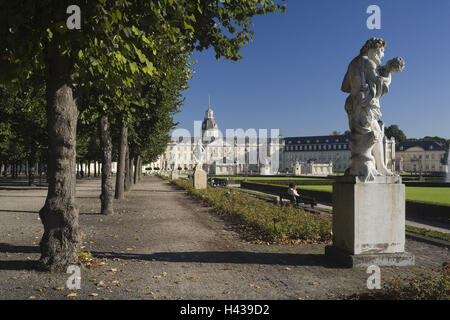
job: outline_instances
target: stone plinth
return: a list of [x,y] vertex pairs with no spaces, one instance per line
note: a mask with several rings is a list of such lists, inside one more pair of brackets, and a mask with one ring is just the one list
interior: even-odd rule
[[395,265],[400,266],[414,264],[414,256],[404,252],[405,242],[405,187],[399,176],[377,176],[373,182],[363,182],[354,176],[338,177],[333,187],[333,246],[326,249],[326,255],[349,266],[364,266],[372,264],[383,265]]
[[207,174],[204,170],[200,169],[196,169],[194,172],[193,179],[193,183],[194,189],[206,189],[207,187]]
[[178,179],[179,177],[179,175],[178,171],[172,171],[171,174],[171,179],[174,180]]

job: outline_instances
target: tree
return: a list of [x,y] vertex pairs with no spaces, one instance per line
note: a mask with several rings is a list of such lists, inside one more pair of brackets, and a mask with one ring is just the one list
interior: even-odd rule
[[[2,107],[0,111],[0,163],[8,163],[12,164],[23,163],[27,163],[29,181],[29,185],[34,184],[34,168],[37,160],[41,158],[46,140],[45,128],[46,124],[44,96],[44,88],[36,84],[36,89],[32,88],[27,89],[12,95],[4,89],[0,88],[0,104]],[[13,176],[15,174],[13,169]]]
[[[142,49],[157,56],[153,43],[153,34],[164,34],[175,43],[184,42],[187,51],[194,49],[202,50],[211,46],[215,49],[217,59],[223,57],[234,60],[240,60],[239,49],[253,38],[252,16],[276,11],[280,5],[268,0],[255,0],[225,1],[209,0],[199,1],[171,0],[167,1],[89,0],[78,1],[83,15],[81,31],[67,30],[65,24],[67,7],[73,3],[67,0],[45,0],[37,1],[17,0],[0,3],[0,51],[2,55],[0,62],[0,85],[8,86],[11,91],[19,91],[23,82],[32,75],[45,76],[47,128],[49,142],[48,157],[48,192],[45,204],[39,214],[45,229],[40,243],[41,253],[40,264],[44,269],[65,271],[67,266],[77,262],[81,238],[78,222],[78,211],[75,200],[76,127],[79,112],[74,94],[79,97],[82,87],[89,88],[87,74],[100,74],[104,77],[105,90],[110,94],[118,85],[132,89],[138,74],[143,77],[151,77],[157,71]],[[112,108],[122,107],[126,110],[131,104],[123,104]],[[122,74],[120,85],[114,74]],[[83,67],[88,61],[90,66]],[[109,78],[111,69],[113,77]]]
[[402,130],[395,124],[394,124],[386,128],[385,129],[385,136],[390,139],[390,138],[394,137],[396,144],[399,144],[405,141],[406,141],[406,136]]

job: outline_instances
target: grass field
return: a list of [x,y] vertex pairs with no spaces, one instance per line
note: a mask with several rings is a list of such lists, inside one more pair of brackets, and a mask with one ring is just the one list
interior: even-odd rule
[[440,204],[450,205],[450,188],[446,187],[406,187],[406,199],[415,201],[424,202],[428,202]]
[[[313,180],[311,179],[318,180],[329,180],[329,179],[313,177],[314,176],[310,177],[249,177],[247,178],[249,182],[255,181],[269,181],[278,180],[282,181],[299,180]],[[237,181],[241,181],[245,180],[245,177],[241,177],[241,176],[237,177],[217,176],[211,176],[212,178],[225,179],[230,178],[233,180]]]
[[[442,187],[406,187],[406,200],[430,203],[442,204],[450,206],[450,188]],[[298,186],[299,189],[317,190],[320,191],[332,192],[332,186],[328,185],[322,186]]]

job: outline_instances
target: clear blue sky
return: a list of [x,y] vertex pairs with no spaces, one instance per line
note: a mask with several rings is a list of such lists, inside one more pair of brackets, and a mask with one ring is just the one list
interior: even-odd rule
[[[450,139],[450,0],[416,0],[376,1],[354,0],[286,0],[287,12],[255,17],[255,40],[242,49],[243,60],[236,62],[224,60],[216,61],[212,50],[194,53],[193,59],[197,60],[194,77],[190,82],[190,89],[184,92],[186,100],[181,112],[174,119],[180,123],[178,127],[193,131],[193,120],[202,120],[208,104],[208,94],[211,94],[211,104],[220,129],[233,128],[279,128],[283,136],[329,135],[335,130],[342,132],[348,129],[347,117],[344,108],[346,94],[339,90],[349,62],[355,57],[366,40],[372,37],[381,37],[387,41],[383,63],[396,56],[402,56],[406,62],[404,71],[393,76],[390,92],[380,100],[385,125],[398,124],[408,137],[439,136]],[[381,30],[369,30],[366,26],[367,15],[366,10],[371,3],[381,7]]]

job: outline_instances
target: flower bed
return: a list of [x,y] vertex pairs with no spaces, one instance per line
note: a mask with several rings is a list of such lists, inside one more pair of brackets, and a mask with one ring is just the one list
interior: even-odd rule
[[259,240],[267,242],[294,242],[298,241],[317,242],[327,242],[331,240],[331,219],[327,217],[321,216],[313,215],[292,207],[280,207],[262,200],[252,198],[240,193],[228,189],[214,188],[210,188],[202,190],[197,190],[193,189],[191,181],[173,180],[172,183],[188,191],[189,194],[213,207],[221,214],[232,219],[235,222],[251,229],[251,234]]

